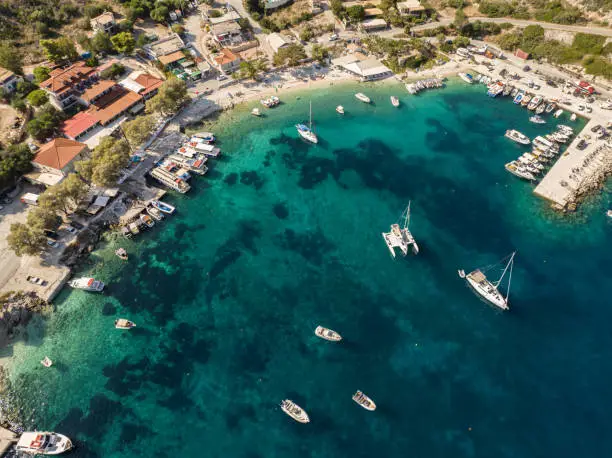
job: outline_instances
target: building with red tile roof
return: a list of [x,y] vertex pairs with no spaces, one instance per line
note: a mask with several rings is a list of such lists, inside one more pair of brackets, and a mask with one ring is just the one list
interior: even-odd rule
[[213,60],[216,67],[220,70],[224,72],[231,73],[239,68],[241,60],[240,57],[227,48],[222,48],[220,52],[214,55]]
[[100,80],[87,89],[80,95],[80,99],[86,104],[90,104],[94,102],[109,92],[116,85],[116,81],[106,80]]
[[63,122],[63,123],[60,127],[61,132],[65,138],[75,140],[81,140],[89,133],[100,126],[99,120],[97,118],[87,111],[83,111]]
[[106,126],[123,115],[125,115],[129,112],[136,113],[144,108],[144,102],[143,97],[135,92],[118,85],[114,85],[111,90],[100,97],[93,102],[87,112],[99,121],[102,126]]
[[58,68],[51,71],[49,78],[40,84],[41,89],[45,90],[50,95],[50,102],[58,108],[63,110],[69,107],[78,101],[78,95],[85,90],[98,79],[98,75],[97,68],[87,66],[82,60],[64,68]]
[[73,162],[87,153],[88,149],[87,145],[70,139],[62,138],[56,138],[45,144],[42,145],[32,161],[34,167],[41,171],[65,175],[69,172],[72,167]]

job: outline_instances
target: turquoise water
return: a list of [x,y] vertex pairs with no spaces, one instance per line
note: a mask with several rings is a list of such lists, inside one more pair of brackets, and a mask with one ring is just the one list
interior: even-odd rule
[[[280,97],[286,102],[259,120],[247,114],[253,105],[221,116],[215,127],[224,154],[186,196],[171,195],[167,200],[178,207],[177,214],[135,241],[112,238],[92,256],[84,271],[108,283],[103,296],[73,290],[61,293],[54,315],[29,326],[27,339],[14,346],[10,373],[27,427],[59,430],[77,441],[77,457],[480,457],[607,456],[610,452],[612,352],[609,267],[612,224],[604,216],[610,192],[593,198],[574,215],[562,219],[531,194],[532,186],[508,174],[502,166],[525,149],[503,138],[506,128],[515,128],[532,137],[553,128],[528,123],[529,113],[509,101],[487,99],[483,88],[452,83],[447,89],[409,97],[400,86],[346,86]],[[518,253],[512,281],[511,312],[502,313],[479,301],[458,277],[456,270],[491,264],[516,249]],[[412,230],[422,250],[418,256],[392,259],[380,235],[412,200]],[[320,145],[311,146],[298,139],[293,125],[306,119],[311,98]],[[312,423],[300,426],[280,411],[279,401],[290,397],[308,411]],[[312,334],[319,323],[343,334],[340,345],[322,341]],[[375,413],[360,409],[350,397],[359,388],[379,404]],[[131,318],[139,327],[125,333],[112,328],[115,317]],[[118,245],[126,247],[131,259],[125,264],[112,254]],[[353,98],[360,89],[376,102],[369,107]],[[401,94],[402,108],[392,108],[388,96]],[[38,364],[45,354],[56,362],[50,370]],[[333,111],[337,104],[346,106],[344,118]]]

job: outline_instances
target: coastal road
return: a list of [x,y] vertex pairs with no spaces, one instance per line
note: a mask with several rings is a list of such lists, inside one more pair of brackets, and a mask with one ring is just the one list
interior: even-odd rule
[[[577,33],[597,34],[608,37],[612,37],[612,29],[600,27],[586,26],[578,26],[566,25],[526,20],[520,20],[508,18],[469,17],[469,21],[474,21],[479,20],[483,22],[490,22],[499,24],[504,23],[509,23],[515,26],[524,28],[530,25],[540,25],[545,29],[554,30]],[[443,19],[438,22],[434,22],[418,26],[412,27],[411,31],[419,31],[431,29],[434,29],[440,26],[449,26],[453,21],[453,19]]]

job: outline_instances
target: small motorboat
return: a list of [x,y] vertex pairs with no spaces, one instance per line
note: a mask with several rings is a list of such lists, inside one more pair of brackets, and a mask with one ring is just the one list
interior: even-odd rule
[[342,105],[338,105],[336,108],[336,112],[340,114],[345,114],[345,111],[343,106]]
[[390,96],[391,104],[395,107],[399,107],[400,103],[399,99],[395,96]]
[[202,133],[197,133],[192,136],[195,138],[197,138],[204,142],[209,144],[213,143],[217,140],[212,132],[200,132]]
[[529,138],[520,132],[515,130],[507,130],[505,134],[505,137],[510,139],[516,142],[521,144],[528,145],[531,143]]
[[473,76],[467,73],[459,73],[458,76],[464,81],[469,84],[472,84],[473,82]]
[[370,411],[374,411],[376,408],[376,404],[366,395],[362,392],[358,390],[353,396],[352,399],[358,404],[365,409]]
[[115,252],[116,255],[121,259],[126,261],[128,260],[128,256],[127,251],[123,248],[118,248]]
[[612,218],[612,209],[608,210],[607,209],[606,215],[611,218]]
[[46,356],[45,356],[43,360],[41,360],[41,364],[45,367],[51,367],[53,363],[51,359]]
[[132,223],[129,224],[128,227],[133,235],[135,235],[139,234],[140,231],[137,224],[132,222]]
[[299,406],[292,401],[287,399],[281,402],[281,409],[289,416],[298,422],[303,423],[309,423],[310,421],[309,417],[305,411]]
[[556,118],[560,117],[563,113],[564,111],[563,109],[559,109],[555,111],[553,115]]
[[152,218],[147,214],[141,214],[140,217],[141,222],[150,228],[154,226],[155,224]]
[[330,341],[338,341],[342,340],[342,338],[340,334],[330,329],[321,326],[317,326],[315,330],[315,335],[316,335],[321,338]]
[[262,116],[262,115],[261,111],[257,108],[253,108],[251,112],[252,115],[258,117]]
[[118,329],[130,329],[137,326],[136,325],[136,324],[126,319],[121,318],[116,320],[115,321],[115,328]]
[[371,99],[369,97],[362,93],[356,93],[355,96],[357,99],[365,103],[371,103]]
[[151,201],[151,205],[156,208],[162,212],[167,214],[171,214],[174,213],[175,209],[173,206],[168,204],[161,201]]
[[543,124],[547,122],[539,115],[533,115],[535,116],[531,116],[529,119],[530,122],[538,124]]
[[573,113],[570,118],[570,121],[576,121],[577,117],[578,116],[574,113]]
[[146,212],[155,220],[160,221],[164,219],[164,216],[158,208],[150,206],[152,207],[146,207]]

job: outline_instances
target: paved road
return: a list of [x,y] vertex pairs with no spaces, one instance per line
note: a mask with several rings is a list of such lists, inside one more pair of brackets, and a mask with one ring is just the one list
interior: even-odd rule
[[[509,23],[519,27],[525,27],[529,25],[540,25],[545,29],[572,32],[577,32],[602,35],[608,37],[612,37],[612,29],[608,28],[587,26],[576,26],[557,24],[526,20],[519,20],[508,18],[471,17],[470,20],[480,20],[484,22],[501,23]],[[411,30],[415,31],[431,29],[441,26],[449,26],[454,21],[451,19],[444,19],[438,22],[434,22],[418,26],[412,27]]]

